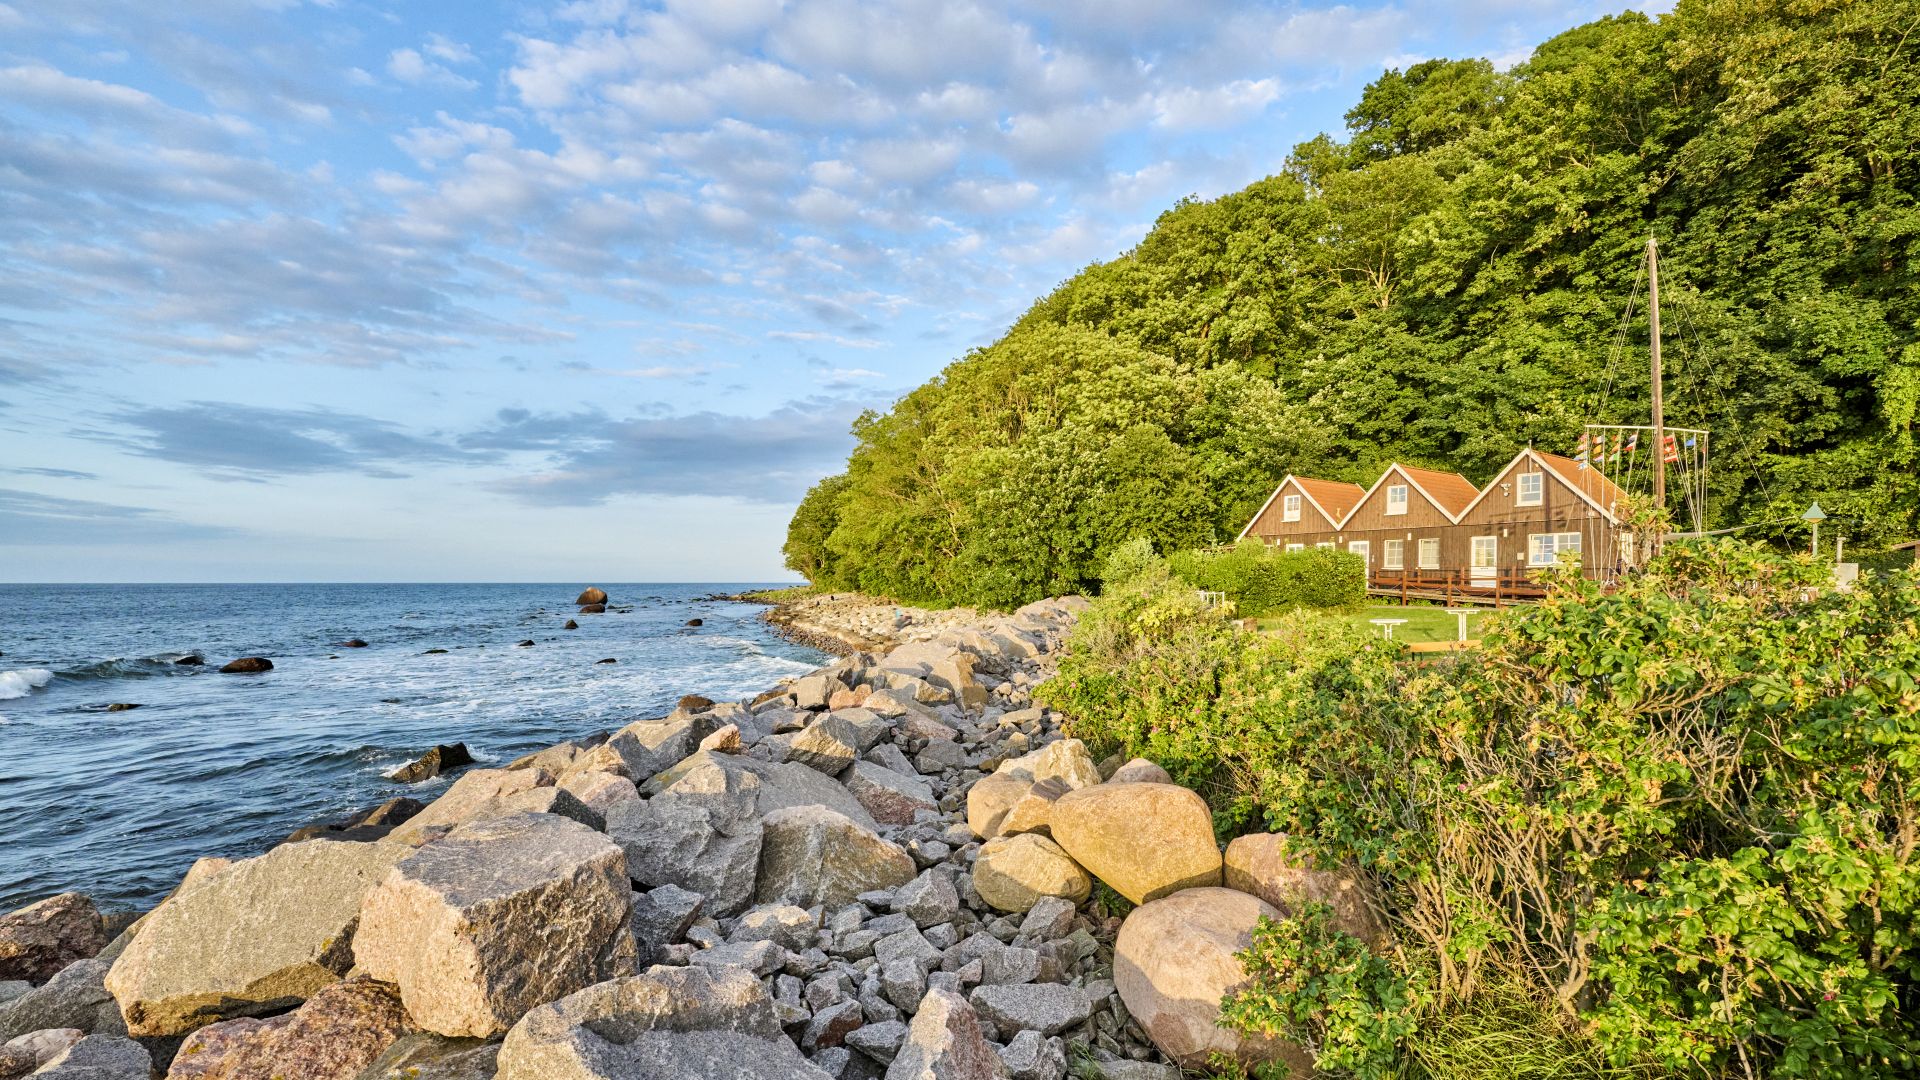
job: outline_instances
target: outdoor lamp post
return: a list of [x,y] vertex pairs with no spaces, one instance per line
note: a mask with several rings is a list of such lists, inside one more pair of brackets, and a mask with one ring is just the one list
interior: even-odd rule
[[1815,501],[1802,515],[1802,520],[1810,522],[1812,530],[1812,536],[1810,554],[1817,557],[1819,523],[1828,517]]

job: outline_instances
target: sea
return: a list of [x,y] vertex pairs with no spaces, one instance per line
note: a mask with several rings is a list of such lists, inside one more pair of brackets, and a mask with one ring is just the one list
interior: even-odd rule
[[[612,597],[607,614],[579,614],[572,602],[584,584],[0,585],[0,913],[68,889],[86,892],[105,910],[145,909],[164,896],[198,856],[256,856],[304,824],[337,819],[400,794],[431,801],[451,780],[398,784],[385,775],[437,743],[464,742],[482,764],[503,764],[527,752],[668,711],[683,694],[737,700],[830,660],[825,653],[780,639],[759,617],[765,607],[720,598],[760,586],[749,584],[596,584]],[[260,674],[221,674],[220,665],[246,655],[267,657],[274,669]]]

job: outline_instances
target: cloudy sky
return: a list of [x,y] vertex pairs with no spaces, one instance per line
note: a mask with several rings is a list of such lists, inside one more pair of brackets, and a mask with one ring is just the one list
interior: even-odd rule
[[1032,299],[1084,264],[1123,252],[1175,198],[1221,194],[1277,170],[1291,144],[1330,129],[1379,70],[1435,56],[1483,55],[1511,65],[1541,39],[1614,8],[1559,0],[1419,0],[1350,6],[1181,0],[575,0],[389,0],[5,0],[0,3],[0,581],[333,580],[777,580],[785,520],[804,488],[844,460],[849,422],[996,336]]

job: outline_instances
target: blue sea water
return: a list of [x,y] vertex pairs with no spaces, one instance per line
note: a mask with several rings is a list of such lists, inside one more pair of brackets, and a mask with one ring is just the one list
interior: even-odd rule
[[[165,894],[199,855],[257,855],[294,829],[403,794],[430,801],[450,780],[397,785],[383,776],[434,743],[464,741],[483,762],[503,763],[525,752],[668,710],[683,693],[737,699],[826,661],[825,654],[779,639],[758,617],[763,607],[708,598],[754,585],[601,583],[616,607],[605,615],[579,615],[571,603],[581,584],[0,585],[0,912],[69,888],[90,893],[103,908],[146,907]],[[272,659],[275,670],[257,675],[219,674],[224,661],[254,654]],[[205,657],[202,668],[173,663],[187,653]],[[351,637],[366,640],[367,648],[336,648]],[[138,703],[137,710],[105,712],[112,703]]]

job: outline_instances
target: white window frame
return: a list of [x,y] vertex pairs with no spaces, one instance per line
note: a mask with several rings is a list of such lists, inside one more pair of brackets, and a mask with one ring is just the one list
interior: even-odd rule
[[[1499,539],[1495,534],[1470,537],[1470,548],[1469,567],[1470,573],[1480,573],[1497,574],[1499,567],[1498,557]],[[1481,557],[1484,552],[1485,557],[1484,562]]]
[[1516,474],[1515,499],[1515,506],[1541,506],[1544,501],[1544,474],[1539,471]]
[[1296,542],[1294,543],[1288,543],[1285,548],[1285,551],[1290,553],[1305,550],[1305,544]]
[[1582,549],[1582,537],[1580,532],[1528,533],[1528,565],[1532,567],[1543,567],[1556,565],[1566,553],[1580,553]]
[[1302,517],[1302,496],[1297,494],[1283,496],[1282,515],[1283,522],[1299,522]]
[[1440,539],[1432,537],[1418,539],[1417,544],[1417,568],[1424,570],[1435,570],[1440,568]]
[[1409,486],[1405,484],[1388,485],[1386,492],[1386,508],[1384,512],[1386,516],[1398,516],[1408,514],[1409,498]]
[[1367,566],[1371,569],[1371,542],[1366,540],[1347,542],[1347,549],[1349,553],[1360,555]]
[[1383,541],[1382,548],[1382,569],[1393,570],[1405,570],[1404,554],[1405,541],[1400,539],[1388,539]]

